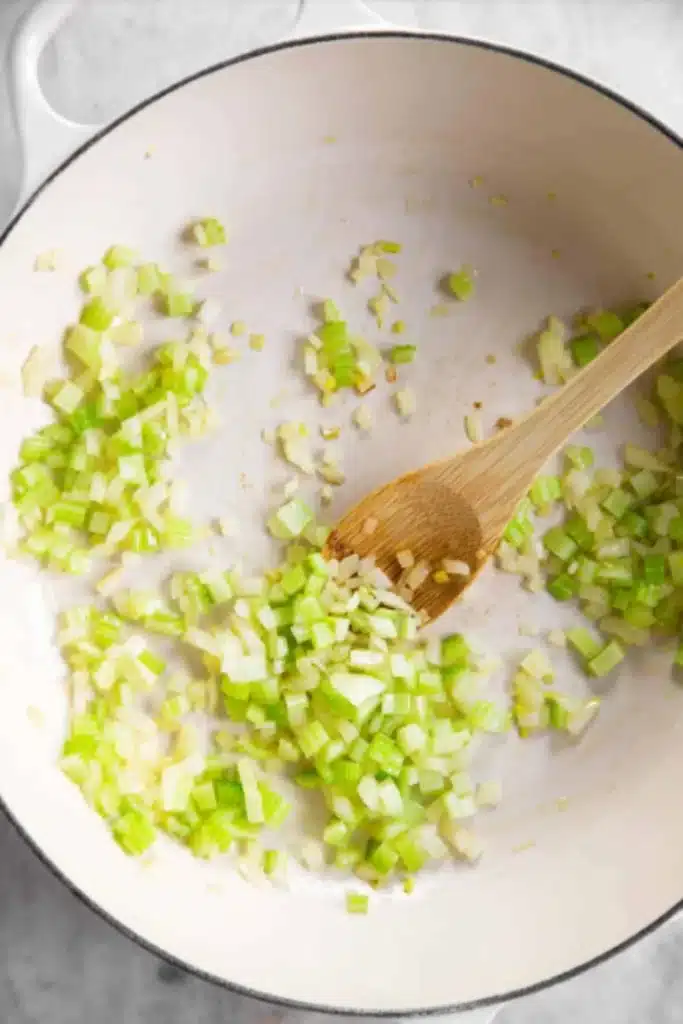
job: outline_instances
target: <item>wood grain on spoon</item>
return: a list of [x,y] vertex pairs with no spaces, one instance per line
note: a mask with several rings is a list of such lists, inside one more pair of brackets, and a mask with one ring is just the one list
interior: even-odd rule
[[[367,496],[341,520],[329,537],[325,554],[339,559],[351,554],[373,557],[393,582],[398,582],[404,571],[397,561],[397,553],[409,550],[417,561],[425,560],[431,568],[428,578],[415,590],[412,605],[433,620],[445,611],[480,570],[498,545],[503,531],[544,463],[585,423],[683,338],[683,282],[682,278],[596,358],[524,418],[485,441],[450,458],[433,463],[391,481]],[[469,576],[451,576],[446,583],[434,581],[433,574],[445,559],[464,561],[470,569]]]

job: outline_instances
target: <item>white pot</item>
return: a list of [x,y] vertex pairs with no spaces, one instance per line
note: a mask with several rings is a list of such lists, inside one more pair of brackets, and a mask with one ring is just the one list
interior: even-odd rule
[[[187,469],[200,513],[234,507],[247,523],[239,544],[257,560],[266,553],[260,529],[266,488],[240,489],[239,471],[264,481],[271,468],[258,435],[265,421],[312,415],[311,399],[296,391],[279,414],[268,402],[292,373],[290,338],[308,323],[298,287],[363,307],[342,285],[344,264],[360,244],[379,236],[401,239],[401,317],[422,331],[413,382],[421,400],[412,426],[400,428],[377,396],[380,426],[366,443],[346,431],[341,444],[353,472],[335,513],[380,481],[463,444],[462,419],[474,401],[483,401],[486,424],[529,407],[539,390],[515,345],[549,314],[655,295],[680,274],[682,265],[683,150],[679,139],[606,89],[526,55],[473,41],[385,30],[374,19],[362,32],[276,46],[203,72],[158,96],[98,133],[55,117],[37,88],[36,61],[46,38],[72,5],[70,0],[46,0],[20,29],[13,52],[15,96],[25,158],[25,197],[0,247],[4,371],[14,373],[34,343],[56,342],[79,302],[71,280],[115,241],[135,245],[150,258],[178,267],[188,263],[176,232],[194,216],[215,213],[231,225],[228,273],[205,286],[224,294],[230,318],[246,319],[273,340],[262,357],[226,369],[222,404],[227,432],[194,448]],[[395,1015],[487,1007],[571,975],[617,950],[672,914],[683,896],[681,815],[683,695],[670,683],[670,655],[642,654],[626,662],[595,726],[575,745],[512,741],[484,756],[484,770],[504,779],[505,803],[482,827],[489,851],[477,868],[439,872],[424,880],[412,897],[378,895],[366,919],[344,915],[341,884],[295,877],[290,890],[251,887],[231,869],[197,863],[177,848],[162,846],[152,869],[126,858],[55,765],[66,714],[60,663],[53,646],[53,609],[76,594],[61,582],[46,590],[30,567],[4,559],[0,579],[1,681],[0,802],[36,851],[81,897],[140,942],[207,978],[280,1003],[339,1012]],[[519,625],[564,626],[572,613],[491,570],[445,624],[478,633],[487,646],[513,658],[534,642],[519,638]],[[463,262],[479,269],[477,298],[445,321],[427,318],[437,275]],[[0,409],[0,480],[11,470],[20,438],[45,415],[38,404],[7,390]],[[591,442],[607,454],[641,430],[626,399],[607,410],[605,430]],[[349,15],[346,3],[319,3],[299,30],[308,37],[341,26]],[[56,247],[64,272],[37,276],[32,269],[36,254]],[[559,652],[563,688],[585,687],[566,654]],[[26,714],[37,705],[47,724],[38,730]],[[493,194],[508,197],[505,207],[488,202]]]

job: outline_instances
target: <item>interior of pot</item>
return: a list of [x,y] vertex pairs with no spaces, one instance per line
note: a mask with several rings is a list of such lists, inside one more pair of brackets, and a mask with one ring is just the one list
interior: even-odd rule
[[[374,338],[363,289],[354,289],[343,276],[359,246],[380,237],[400,239],[399,314],[420,348],[409,374],[419,405],[410,424],[394,416],[385,386],[370,397],[378,425],[366,439],[346,428],[339,443],[349,478],[329,512],[331,520],[370,488],[402,471],[463,446],[463,417],[480,401],[486,430],[530,407],[542,391],[519,346],[550,312],[568,317],[580,308],[651,297],[674,280],[682,265],[683,152],[660,129],[597,90],[529,60],[455,41],[389,36],[333,40],[284,48],[205,75],[133,115],[72,163],[39,195],[0,247],[3,319],[0,473],[4,493],[20,440],[46,413],[11,382],[33,344],[55,343],[79,307],[75,275],[118,241],[186,275],[192,263],[178,230],[195,216],[217,215],[231,227],[225,271],[201,280],[200,294],[221,297],[226,324],[241,318],[267,336],[266,350],[216,372],[211,398],[222,410],[222,427],[179,459],[179,472],[190,481],[197,520],[230,513],[240,520],[240,533],[196,554],[201,564],[240,558],[257,568],[274,558],[261,526],[271,500],[271,483],[290,475],[261,440],[261,430],[286,420],[348,422],[355,400],[322,413],[293,360],[298,338],[311,329],[310,302],[329,295]],[[599,718],[578,743],[509,738],[482,748],[476,776],[503,779],[504,803],[478,826],[487,848],[478,866],[454,866],[427,874],[410,897],[390,889],[373,897],[367,918],[344,914],[345,881],[292,871],[289,888],[249,885],[227,862],[202,863],[170,844],[158,843],[151,867],[125,857],[55,764],[67,715],[62,666],[53,644],[55,609],[85,594],[82,586],[43,578],[29,566],[4,559],[0,579],[0,688],[0,798],[44,856],[93,903],[144,940],[189,966],[246,990],[313,1006],[385,1013],[441,1008],[514,993],[581,966],[650,925],[680,900],[683,820],[674,810],[683,782],[680,748],[683,698],[671,679],[670,653],[636,652],[599,691],[606,697]],[[520,627],[564,628],[580,619],[574,609],[526,591],[491,567],[438,628],[465,631],[506,660],[493,689],[509,684],[509,665],[538,642],[520,635]],[[476,297],[445,318],[429,317],[440,276],[464,263],[478,269]],[[606,460],[643,431],[627,397],[607,409],[604,428],[588,441]],[[562,689],[585,693],[589,687],[564,650],[554,654]],[[35,275],[35,255],[56,248],[61,254],[57,273]],[[137,573],[136,582],[159,574],[156,561]],[[170,330],[161,322],[150,333],[156,342]]]

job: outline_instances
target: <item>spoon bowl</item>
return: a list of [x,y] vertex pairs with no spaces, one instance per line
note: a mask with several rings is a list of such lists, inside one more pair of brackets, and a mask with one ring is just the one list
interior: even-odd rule
[[[486,549],[479,516],[466,486],[468,458],[474,451],[465,453],[459,460],[464,470],[462,490],[451,485],[448,460],[436,462],[419,471],[413,471],[382,486],[362,500],[331,534],[326,546],[326,555],[339,559],[355,554],[372,558],[397,588],[408,596],[410,573],[422,566],[428,570],[424,580],[410,596],[412,606],[431,620],[442,614],[478,573],[492,552]],[[442,577],[444,562],[460,562],[462,571]]]

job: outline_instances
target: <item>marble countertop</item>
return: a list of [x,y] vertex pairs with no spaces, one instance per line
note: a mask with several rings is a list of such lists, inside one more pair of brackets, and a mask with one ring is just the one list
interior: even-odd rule
[[[163,964],[134,945],[78,902],[35,858],[0,815],[0,1019],[7,1024],[199,1024],[277,1024],[284,1014],[197,981]],[[86,121],[105,121],[177,78],[248,47],[281,37],[296,18],[298,0],[179,0],[87,0],[44,55],[42,71],[46,91],[56,106],[70,117]],[[540,53],[599,79],[641,104],[683,135],[683,5],[677,0],[416,0],[412,3],[376,0],[368,5],[401,18],[403,9],[417,12],[420,26],[491,39]],[[571,982],[506,1007],[496,1021],[507,1024],[683,1024],[683,920],[679,919],[608,963]],[[18,158],[2,70],[2,49],[11,27],[31,0],[0,0],[0,224],[9,212],[18,191]],[[299,1020],[289,1013],[286,1024]]]

